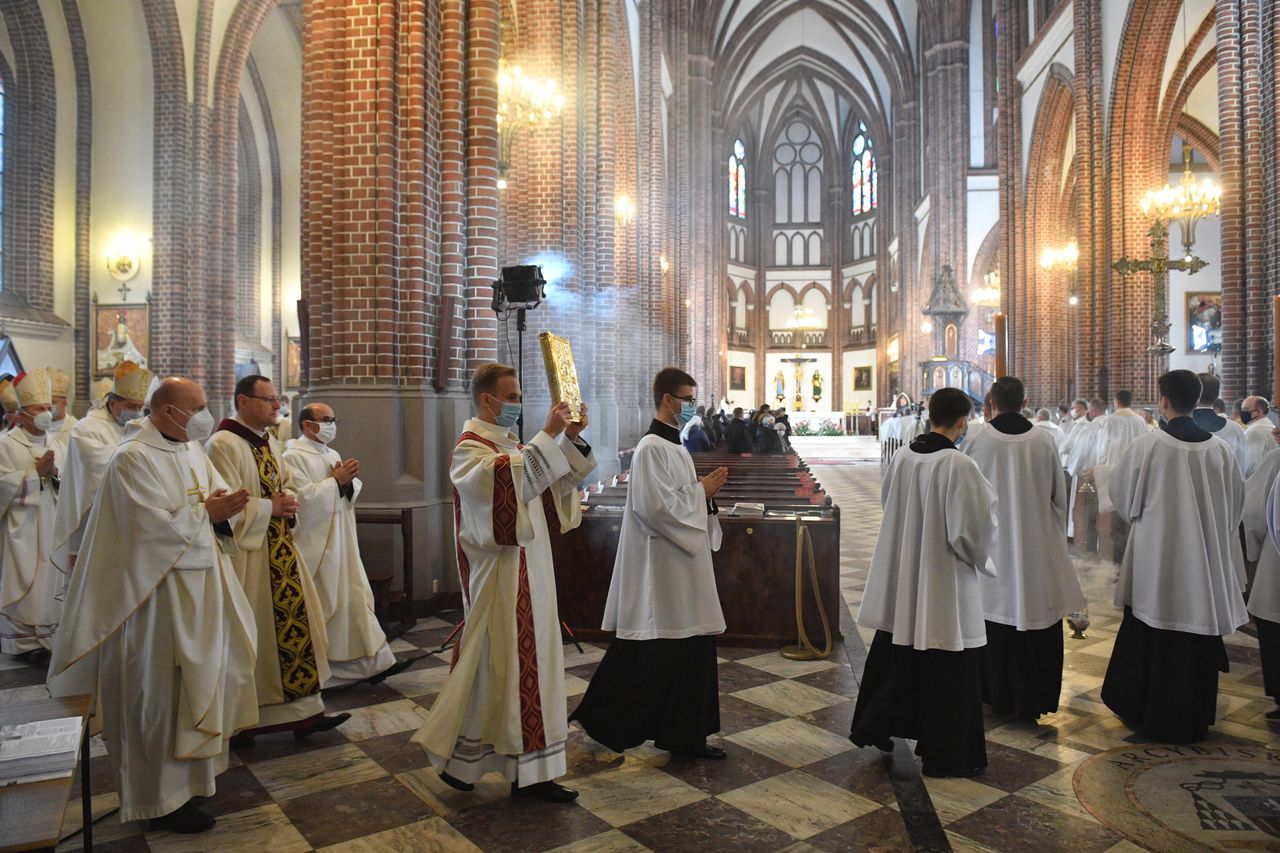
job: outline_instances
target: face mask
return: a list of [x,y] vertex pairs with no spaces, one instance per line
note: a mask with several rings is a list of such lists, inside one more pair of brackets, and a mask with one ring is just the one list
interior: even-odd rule
[[317,435],[317,439],[326,445],[336,438],[337,432],[337,425],[330,422],[323,422],[319,424]]
[[212,414],[206,409],[190,415],[175,406],[175,410],[188,417],[186,426],[187,440],[199,443],[203,443],[212,435],[214,427],[214,420]]
[[689,422],[696,414],[696,405],[688,402],[682,402],[681,409],[677,417],[679,423],[682,427]]
[[964,442],[967,434],[960,434],[953,443],[957,450]]
[[1241,420],[1243,424],[1248,424],[1253,418],[1253,412],[1248,410],[1241,410]]
[[65,415],[63,418],[51,421],[51,423],[47,431],[54,433],[60,432],[64,427],[66,423]]
[[118,424],[123,427],[132,421],[142,417],[142,410],[132,409],[124,409],[115,419]]
[[500,413],[495,420],[496,425],[508,430],[514,427],[520,419],[522,411],[522,404],[516,403],[504,402]]
[[47,411],[42,411],[34,416],[32,419],[34,429],[44,432],[48,432],[52,430],[53,421],[51,412]]

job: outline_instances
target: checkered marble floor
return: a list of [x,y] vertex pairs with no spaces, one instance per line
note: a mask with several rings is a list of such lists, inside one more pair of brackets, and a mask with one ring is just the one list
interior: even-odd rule
[[[1138,850],[1094,820],[1074,796],[1071,781],[1076,765],[1097,752],[1138,740],[1099,703],[1098,692],[1118,621],[1107,587],[1111,567],[1087,567],[1094,621],[1085,640],[1068,640],[1062,708],[1036,725],[988,718],[988,771],[977,779],[924,780],[907,743],[888,756],[851,745],[846,736],[868,637],[852,625],[880,519],[878,463],[816,468],[818,477],[840,506],[844,523],[841,588],[849,610],[842,619],[845,640],[828,661],[794,662],[762,649],[722,648],[720,666],[723,763],[679,759],[647,746],[616,755],[571,727],[568,784],[582,792],[577,804],[565,807],[510,799],[506,783],[492,776],[467,795],[445,786],[430,768],[422,751],[408,740],[448,676],[448,654],[431,655],[381,686],[357,688],[328,698],[329,709],[352,711],[350,722],[299,745],[286,735],[260,737],[253,749],[238,751],[204,807],[219,817],[214,831],[194,838],[151,832],[108,816],[95,825],[95,848],[104,851],[367,851],[558,850],[565,851],[816,850]],[[1270,706],[1261,693],[1256,641],[1241,634],[1228,639],[1233,671],[1222,679],[1219,721],[1210,741],[1277,745],[1260,715]],[[43,696],[42,673],[0,656],[0,702]],[[579,701],[604,649],[587,645],[584,654],[565,646],[569,706]],[[426,619],[392,646],[401,655],[437,648],[451,629],[450,617]],[[118,805],[115,782],[99,742],[91,760],[95,815],[105,815]],[[64,835],[79,828],[79,810],[70,808]],[[81,839],[75,835],[57,849],[78,849]]]

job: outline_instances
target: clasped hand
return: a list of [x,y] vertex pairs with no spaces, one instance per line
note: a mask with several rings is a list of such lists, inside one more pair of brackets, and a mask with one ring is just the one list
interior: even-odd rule
[[242,511],[249,501],[248,491],[241,489],[231,494],[225,489],[217,489],[205,498],[204,505],[211,522],[215,524],[226,521]]
[[333,466],[332,473],[333,478],[341,485],[347,485],[358,476],[360,466],[358,460],[352,458],[338,463]]
[[55,462],[54,450],[48,450],[40,457],[36,461],[35,465],[38,476],[45,477],[58,474]]
[[288,519],[292,518],[296,515],[298,508],[298,502],[292,495],[282,493],[271,496],[272,510],[272,517],[276,517]]
[[709,499],[715,495],[724,485],[727,480],[728,473],[728,468],[723,466],[715,469],[703,477],[698,480],[704,491],[705,496]]

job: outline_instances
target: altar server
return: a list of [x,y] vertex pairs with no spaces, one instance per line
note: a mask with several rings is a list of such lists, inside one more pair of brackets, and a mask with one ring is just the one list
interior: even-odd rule
[[1260,396],[1251,396],[1242,401],[1240,409],[1240,417],[1244,424],[1244,446],[1241,466],[1243,475],[1247,478],[1261,463],[1265,456],[1279,449],[1271,437],[1271,431],[1275,424],[1267,417],[1270,410],[1269,402]]
[[1133,527],[1119,573],[1115,600],[1124,612],[1101,693],[1104,703],[1142,736],[1162,741],[1189,742],[1202,739],[1215,716],[1218,673],[1229,671],[1223,638],[1248,620],[1243,601],[1244,570],[1238,532],[1244,505],[1244,481],[1228,445],[1196,425],[1191,415],[1200,396],[1200,380],[1189,370],[1173,370],[1159,377],[1160,412],[1167,420],[1160,430],[1138,438],[1113,472],[1116,510]]
[[585,405],[575,423],[568,403],[553,405],[542,429],[524,446],[512,431],[522,414],[522,395],[514,367],[488,363],[475,370],[470,386],[476,416],[467,421],[453,453],[449,476],[453,484],[456,543],[465,618],[450,677],[413,740],[421,745],[446,784],[468,792],[485,772],[501,772],[512,785],[512,794],[563,803],[576,799],[577,792],[551,781],[565,773],[567,729],[562,644],[549,530],[571,530],[582,522],[578,485],[597,466],[590,448],[580,435],[589,422]]
[[1197,425],[1225,441],[1232,450],[1242,469],[1247,460],[1244,444],[1245,440],[1244,428],[1239,424],[1218,414],[1212,405],[1219,395],[1221,383],[1218,377],[1211,373],[1206,372],[1198,374],[1202,387],[1199,404],[1193,413],[1193,418]]
[[725,630],[712,564],[712,552],[720,546],[721,533],[713,497],[727,479],[728,469],[719,467],[699,480],[692,458],[679,444],[679,427],[694,415],[696,382],[682,369],[669,367],[659,371],[652,386],[656,415],[635,450],[617,552],[602,627],[617,632],[573,717],[593,739],[618,752],[652,739],[657,748],[694,758],[723,759],[726,751],[705,741],[720,729],[715,635]]
[[16,426],[0,438],[0,652],[23,656],[30,664],[46,665],[62,609],[63,574],[52,561],[53,530],[57,506],[62,447],[47,434],[52,422],[52,406],[49,381],[45,371],[39,369],[18,375],[13,383],[20,412]]
[[49,432],[51,437],[63,446],[64,451],[70,439],[70,429],[80,420],[68,411],[68,406],[71,384],[71,376],[59,368],[49,367],[47,370],[51,389],[52,413],[53,418]]
[[105,407],[92,409],[67,432],[66,456],[53,534],[55,560],[65,558],[64,569],[71,570],[80,549],[83,526],[109,461],[125,434],[125,425],[141,416],[143,398],[152,378],[152,372],[130,361],[122,361],[115,367],[112,390],[106,394]]
[[991,397],[995,415],[988,428],[964,445],[964,452],[972,458],[998,494],[997,525],[990,551],[990,563],[995,575],[978,576],[985,615],[987,644],[983,648],[983,698],[997,714],[1015,714],[1028,720],[1058,710],[1064,656],[1062,618],[1086,604],[1067,549],[1065,525],[1068,496],[1053,434],[1032,424],[1016,412],[1025,405],[1023,382],[1013,377],[1001,377],[992,386]]
[[857,622],[875,630],[853,716],[850,739],[859,746],[873,745],[892,751],[891,736],[917,740],[916,752],[923,760],[923,772],[930,776],[971,776],[986,768],[982,704],[981,658],[986,639],[979,573],[991,574],[988,558],[995,525],[996,493],[973,460],[954,448],[972,405],[961,390],[944,387],[929,397],[929,417],[933,429],[896,454],[882,484],[883,517]]
[[191,801],[215,794],[215,777],[227,767],[230,734],[258,720],[253,681],[254,639],[252,612],[225,552],[235,549],[227,520],[243,509],[250,499],[245,491],[230,492],[191,434],[202,420],[211,424],[203,389],[189,379],[169,378],[157,394],[157,412],[126,437],[111,458],[85,528],[83,549],[67,595],[66,620],[57,636],[48,685],[53,696],[95,695],[109,759],[119,781],[121,822],[151,818],[151,828],[195,834],[214,826],[214,818]]
[[358,459],[344,459],[328,445],[336,438],[338,422],[331,407],[317,401],[302,408],[300,422],[303,436],[287,441],[283,458],[293,483],[299,505],[294,540],[317,587],[328,643],[328,657],[331,674],[324,686],[329,688],[367,680],[374,684],[405,669],[412,661],[396,661],[375,615],[373,595],[359,551],[355,507],[362,488]]
[[[314,582],[293,540],[292,523],[298,508],[294,488],[283,462],[280,445],[266,430],[275,423],[279,405],[274,386],[266,377],[251,375],[238,380],[235,387],[236,418],[223,420],[206,445],[206,452],[231,490],[247,490],[251,500],[233,521],[237,552],[231,557],[255,618],[258,654],[255,678],[260,721],[259,727],[239,734],[233,747],[251,746],[254,736],[288,729],[298,739],[336,727],[351,717],[347,713],[325,716],[321,688],[329,676],[323,612]],[[152,412],[161,407],[153,398]]]
[[1111,495],[1111,474],[1134,440],[1150,432],[1140,414],[1132,408],[1132,392],[1121,389],[1114,394],[1114,411],[1101,421],[1095,440],[1092,478],[1097,490],[1100,538],[1099,553],[1117,563],[1121,561],[1128,536],[1128,525],[1116,511],[1115,503]]
[[1092,470],[1096,454],[1097,437],[1104,417],[1104,403],[1095,397],[1088,405],[1083,417],[1077,420],[1059,454],[1064,457],[1064,466],[1071,479],[1072,499],[1069,511],[1068,526],[1068,537],[1073,538],[1084,552],[1098,552],[1098,497],[1092,481]]
[[[1280,720],[1280,553],[1275,535],[1280,533],[1280,501],[1275,488],[1280,472],[1280,453],[1268,453],[1245,482],[1245,503],[1243,519],[1246,558],[1257,565],[1246,608],[1256,624],[1263,679],[1263,691],[1277,706],[1266,713],[1267,719]],[[1276,440],[1280,442],[1280,426],[1272,430]]]

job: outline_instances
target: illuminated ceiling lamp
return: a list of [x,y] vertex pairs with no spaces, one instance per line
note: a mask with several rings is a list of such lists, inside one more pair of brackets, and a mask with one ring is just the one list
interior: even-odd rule
[[497,118],[499,137],[498,189],[506,189],[511,161],[511,150],[514,142],[526,129],[546,127],[560,117],[564,104],[564,98],[557,90],[556,81],[549,78],[541,80],[526,76],[519,65],[511,65],[500,59],[498,77],[498,105]]

